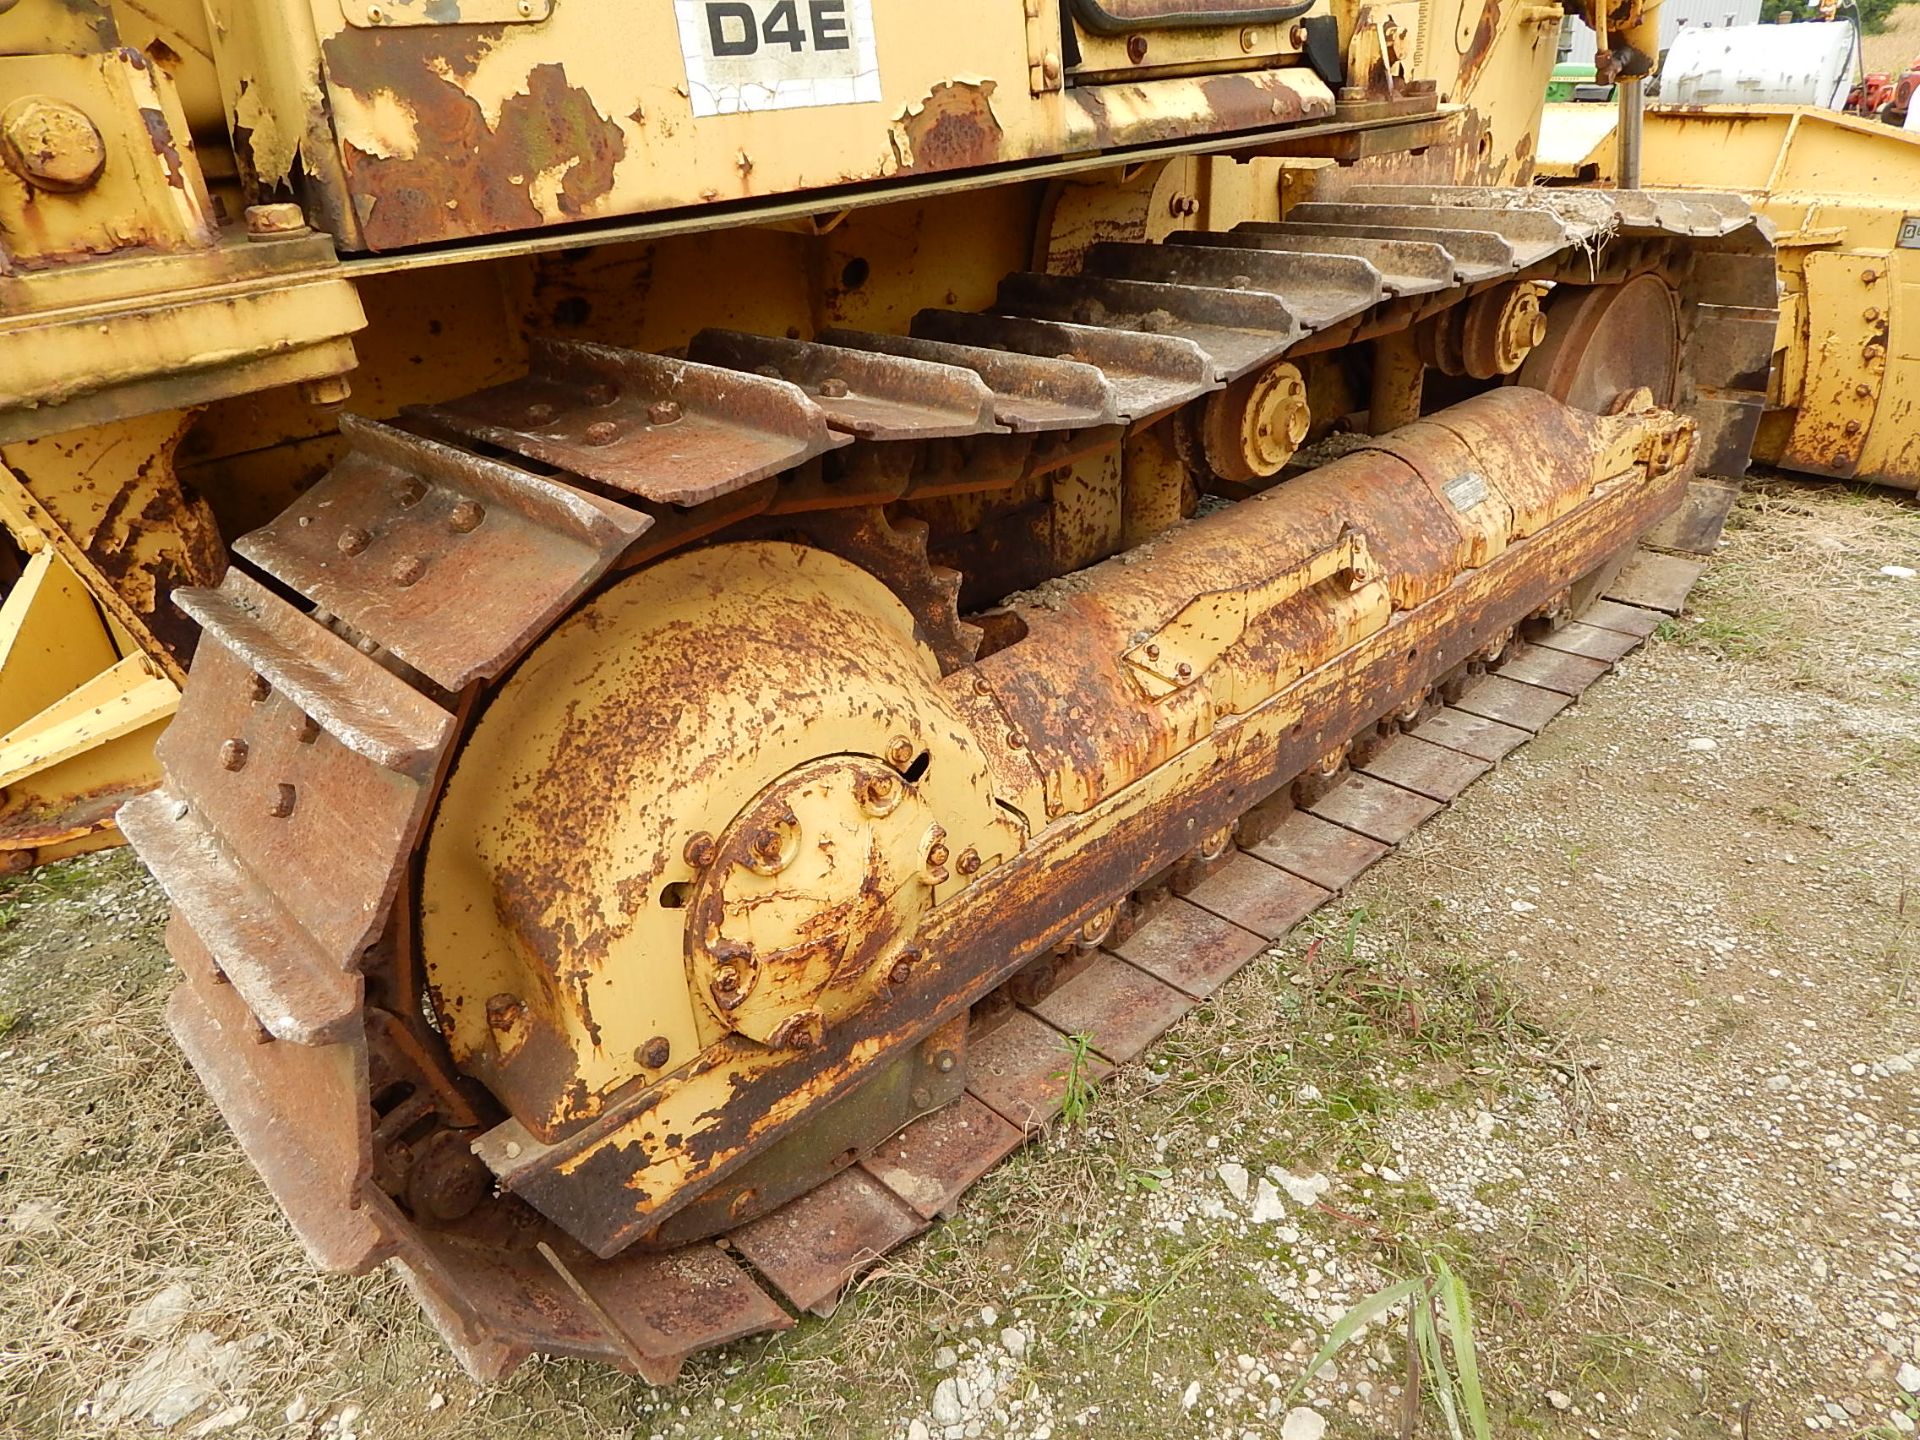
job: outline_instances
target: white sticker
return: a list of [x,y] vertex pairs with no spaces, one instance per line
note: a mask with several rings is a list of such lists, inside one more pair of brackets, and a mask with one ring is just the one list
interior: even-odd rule
[[1477,472],[1468,470],[1445,482],[1442,487],[1443,492],[1456,509],[1463,512],[1470,510],[1487,500],[1490,492],[1488,483],[1484,476]]
[[877,102],[882,99],[871,0],[674,0],[693,113],[702,116],[787,108]]

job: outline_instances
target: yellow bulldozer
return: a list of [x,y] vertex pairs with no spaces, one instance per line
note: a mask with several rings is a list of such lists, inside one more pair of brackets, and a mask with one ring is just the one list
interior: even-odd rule
[[[824,1306],[850,1271],[928,1226],[1059,1104],[1066,1036],[1091,1036],[1092,1064],[1121,1063],[1646,635],[1657,617],[1630,590],[1695,568],[1635,550],[1709,545],[1761,421],[1778,315],[1770,228],[1731,195],[1530,186],[1561,6],[1516,0],[671,0],[0,0],[0,513],[8,538],[0,635],[0,852],[18,865],[128,838],[172,902],[170,1027],[317,1264],[354,1271],[393,1261],[469,1370],[496,1377],[533,1352],[596,1357],[664,1383],[687,1355]],[[1629,83],[1652,65],[1653,3],[1625,0],[1589,18]]]

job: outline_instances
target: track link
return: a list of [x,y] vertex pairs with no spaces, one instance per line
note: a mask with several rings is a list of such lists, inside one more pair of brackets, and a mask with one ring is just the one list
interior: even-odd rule
[[[911,560],[925,540],[877,509],[1062,464],[1092,433],[1170,413],[1288,356],[1399,331],[1481,289],[1519,279],[1590,281],[1610,264],[1715,262],[1695,277],[1678,407],[1698,422],[1703,469],[1739,474],[1758,419],[1772,326],[1772,261],[1761,225],[1732,197],[1363,187],[1333,206],[1299,205],[1286,222],[1155,245],[1096,245],[1079,276],[1009,275],[993,313],[924,312],[905,338],[832,330],[811,343],[707,330],[679,360],[581,344],[537,344],[528,377],[388,424],[346,420],[349,454],[295,506],[235,548],[306,610],[236,567],[221,589],[179,596],[205,632],[179,717],[158,748],[167,784],[123,809],[121,825],[174,903],[168,943],[186,978],[168,1006],[171,1028],[317,1263],[355,1271],[393,1259],[470,1372],[496,1378],[534,1351],[601,1358],[666,1384],[690,1352],[794,1323],[786,1307],[829,1311],[851,1273],[922,1230],[1056,1109],[1062,1034],[1096,1035],[1102,1065],[1123,1063],[1578,695],[1677,605],[1692,575],[1650,560],[1575,622],[1509,653],[1496,673],[1456,666],[1439,707],[1382,719],[1300,808],[1246,817],[977,1007],[962,1090],[809,1193],[710,1242],[604,1259],[517,1201],[474,1208],[493,1184],[470,1156],[511,1173],[524,1135],[450,1068],[422,1008],[411,926],[420,839],[468,717],[487,689],[596,584],[731,527],[814,517],[913,605],[946,671],[970,664],[981,637],[958,619],[958,577]],[[960,478],[939,447],[968,446]]]

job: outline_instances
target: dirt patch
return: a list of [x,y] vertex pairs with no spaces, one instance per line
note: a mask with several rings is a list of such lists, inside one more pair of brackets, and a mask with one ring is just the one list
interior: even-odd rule
[[[1362,1296],[1444,1260],[1467,1281],[1494,1433],[1613,1437],[1911,1433],[1920,1365],[1920,850],[1920,584],[1881,567],[1920,568],[1920,510],[1901,500],[1781,485],[1750,492],[1689,616],[1676,622],[1327,911],[1246,971],[1092,1099],[1088,1114],[981,1182],[958,1217],[891,1259],[828,1320],[699,1359],[670,1393],[577,1363],[534,1363],[497,1388],[462,1378],[393,1277],[316,1277],[164,1032],[163,902],[125,853],[73,862],[0,894],[0,1412],[9,1434],[292,1436],[1268,1436],[1400,1434],[1407,1370],[1399,1310],[1312,1377],[1302,1373],[1327,1330]],[[1417,1404],[1423,1434],[1446,1433],[1432,1405]]]

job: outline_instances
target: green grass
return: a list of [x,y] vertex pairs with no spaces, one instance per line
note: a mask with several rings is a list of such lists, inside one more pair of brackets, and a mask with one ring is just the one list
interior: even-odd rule
[[1796,643],[1786,618],[1778,612],[1755,607],[1743,600],[1731,613],[1713,613],[1662,621],[1656,633],[1664,641],[1706,652],[1721,660],[1745,660],[1777,655],[1792,649]]
[[1099,1087],[1091,1073],[1092,1041],[1089,1035],[1082,1033],[1064,1037],[1063,1044],[1067,1052],[1066,1067],[1052,1077],[1063,1081],[1061,1112],[1062,1119],[1069,1127],[1078,1127],[1085,1123],[1099,1093]]
[[[1411,1408],[1429,1400],[1441,1417],[1450,1440],[1491,1440],[1492,1429],[1480,1378],[1478,1349],[1468,1288],[1443,1258],[1434,1258],[1425,1273],[1391,1283],[1358,1301],[1338,1320],[1289,1393],[1289,1403],[1298,1398],[1308,1380],[1343,1349],[1398,1308],[1406,1307],[1405,1388]],[[1403,1416],[1402,1434],[1411,1434],[1418,1412]]]

